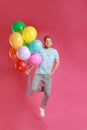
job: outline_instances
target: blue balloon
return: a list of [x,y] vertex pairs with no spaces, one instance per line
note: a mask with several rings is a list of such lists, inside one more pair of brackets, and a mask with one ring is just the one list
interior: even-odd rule
[[31,53],[40,52],[40,51],[42,48],[42,42],[40,40],[36,39],[37,40],[33,40],[30,44],[29,46]]

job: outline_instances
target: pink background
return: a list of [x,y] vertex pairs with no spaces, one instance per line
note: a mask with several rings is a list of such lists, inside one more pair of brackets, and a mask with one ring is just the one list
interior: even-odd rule
[[[21,1],[23,0],[1,0],[0,3],[0,61],[0,119],[0,130],[59,130],[87,130],[87,1],[85,0],[42,0],[44,1],[38,0],[33,0],[31,1],[27,0]],[[53,84],[51,94],[46,110],[46,116],[43,120],[39,114],[39,105],[41,101],[43,94],[41,93],[32,94],[27,98],[25,94],[27,83],[27,76],[23,73],[16,71],[14,67],[15,62],[11,60],[8,54],[10,47],[8,39],[11,32],[11,26],[13,22],[18,20],[22,20],[26,25],[32,25],[37,28],[38,34],[38,38],[43,42],[43,37],[47,34],[53,35],[54,39],[54,47],[59,50],[60,57],[61,61],[61,65],[57,71],[53,76]]]

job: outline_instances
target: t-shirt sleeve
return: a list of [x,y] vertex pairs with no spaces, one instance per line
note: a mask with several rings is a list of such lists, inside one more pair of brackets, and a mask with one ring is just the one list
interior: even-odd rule
[[54,59],[57,60],[59,59],[59,54],[57,50],[55,50],[55,52]]

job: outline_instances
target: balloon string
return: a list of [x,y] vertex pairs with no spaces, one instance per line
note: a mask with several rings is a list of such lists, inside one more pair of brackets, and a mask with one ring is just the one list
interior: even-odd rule
[[30,95],[31,90],[31,86],[30,75],[28,75],[28,88],[26,94],[27,96]]

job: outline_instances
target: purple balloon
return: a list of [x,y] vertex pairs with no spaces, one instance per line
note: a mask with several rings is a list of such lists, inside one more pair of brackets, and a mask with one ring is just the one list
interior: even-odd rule
[[20,46],[22,47],[19,47],[17,51],[17,55],[20,60],[28,60],[31,54],[31,53],[28,47],[24,46]]
[[40,64],[42,60],[42,55],[41,57],[40,53],[35,53],[31,54],[31,55],[29,59],[29,64],[36,66]]

